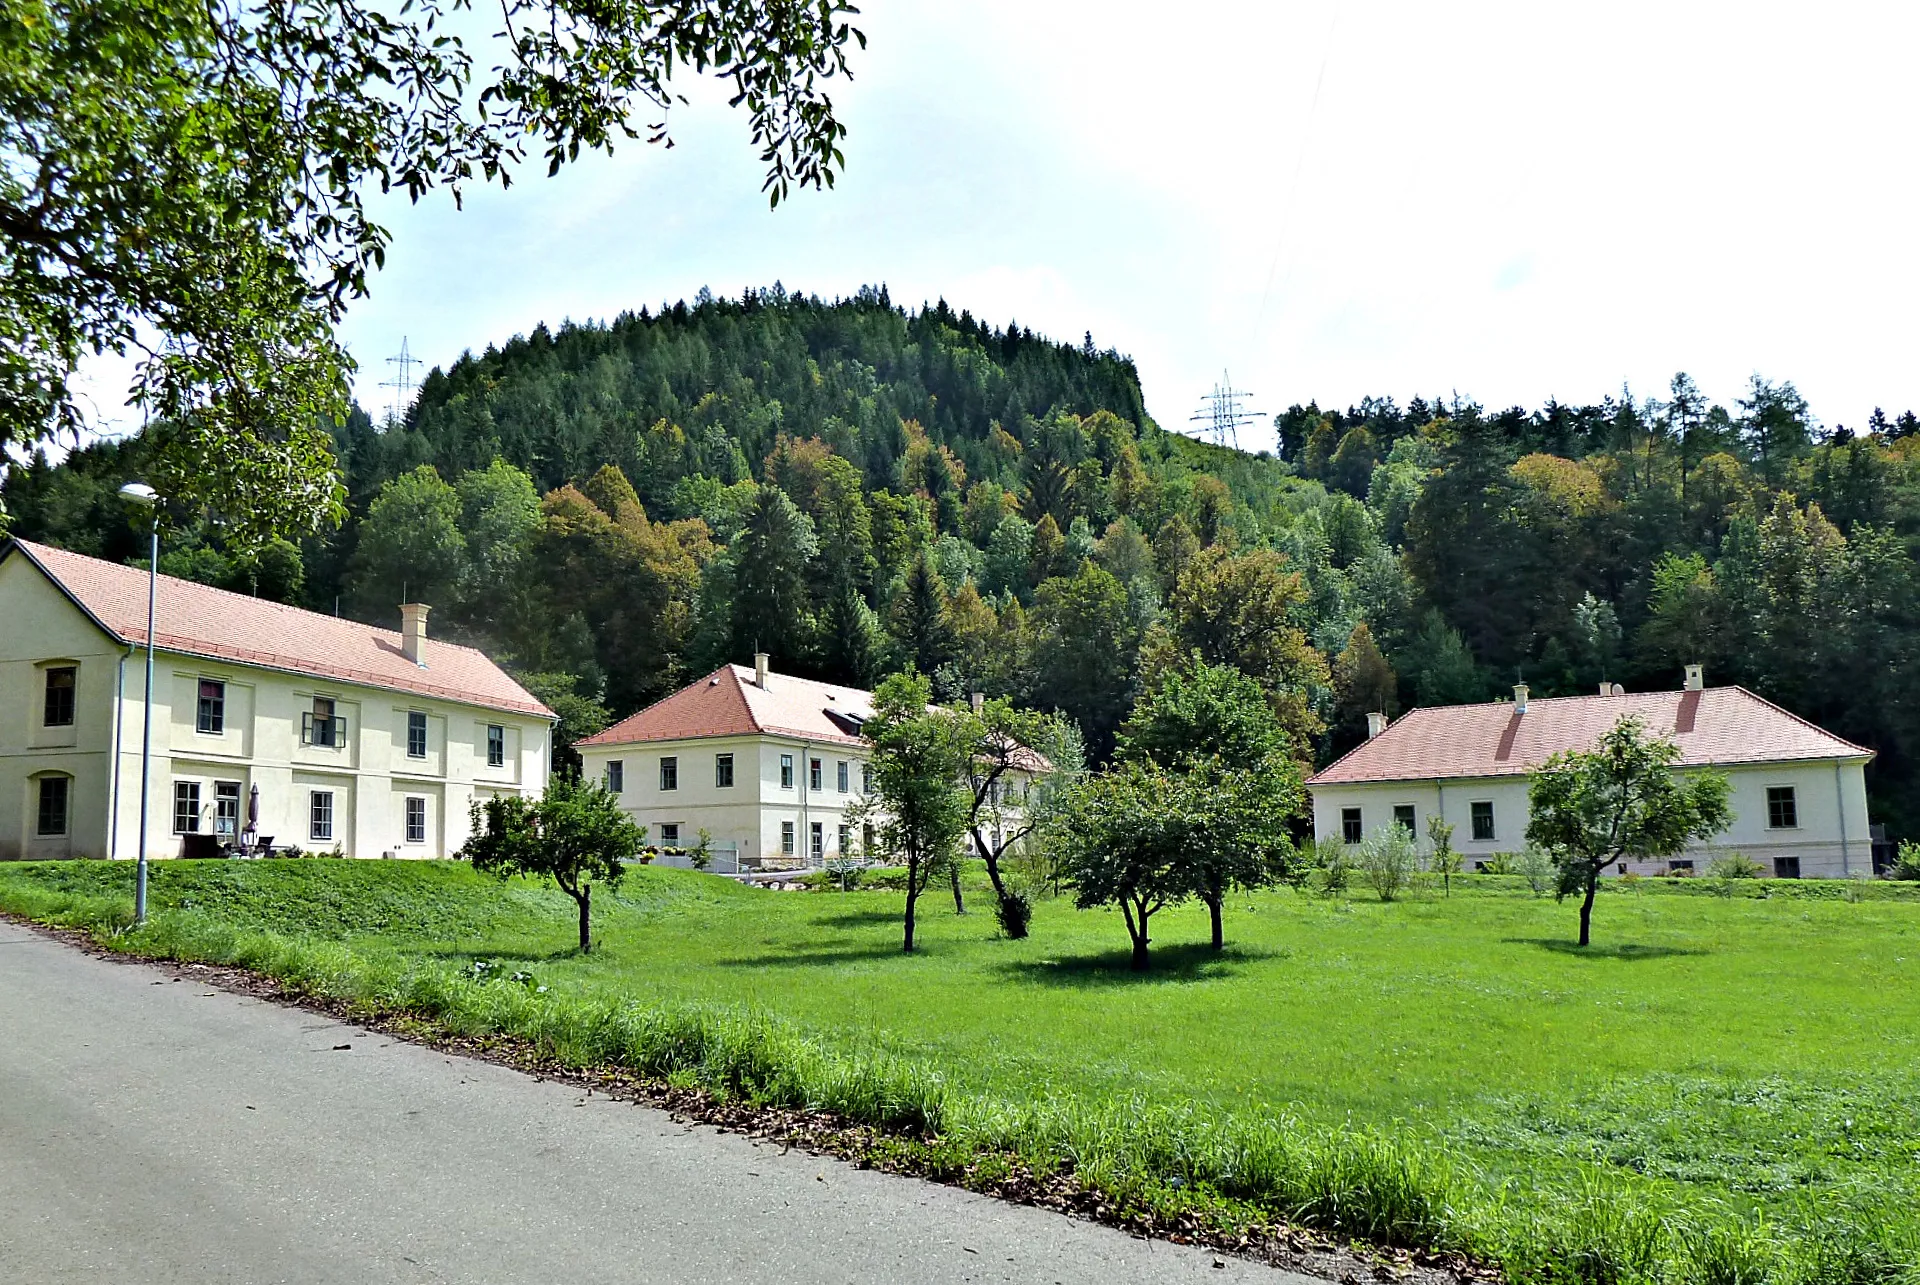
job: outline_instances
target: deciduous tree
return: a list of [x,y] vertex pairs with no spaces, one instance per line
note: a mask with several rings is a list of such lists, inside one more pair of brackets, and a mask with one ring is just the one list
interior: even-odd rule
[[583,955],[590,950],[590,913],[594,880],[610,890],[619,886],[626,862],[647,859],[642,852],[646,832],[629,819],[615,798],[600,785],[564,775],[553,777],[540,800],[504,794],[470,804],[472,835],[457,855],[472,862],[475,869],[505,878],[514,875],[551,878],[577,905],[579,949]]

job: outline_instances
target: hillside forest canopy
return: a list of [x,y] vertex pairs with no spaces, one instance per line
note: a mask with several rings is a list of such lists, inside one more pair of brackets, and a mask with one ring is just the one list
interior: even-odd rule
[[[583,736],[720,664],[768,651],[777,670],[866,685],[911,664],[945,700],[978,691],[1068,713],[1100,761],[1142,688],[1189,656],[1235,667],[1262,685],[1302,764],[1323,764],[1363,738],[1368,711],[1494,699],[1523,678],[1537,695],[1674,687],[1691,661],[1877,752],[1868,777],[1875,817],[1897,835],[1919,831],[1920,707],[1908,675],[1920,645],[1920,422],[1910,413],[1824,429],[1792,385],[1755,378],[1733,406],[1712,405],[1684,373],[1661,395],[1491,411],[1462,398],[1367,399],[1344,410],[1301,404],[1276,417],[1279,452],[1246,455],[1161,430],[1147,414],[1133,362],[1092,340],[1065,344],[939,304],[903,309],[881,287],[830,302],[775,287],[532,332],[430,373],[403,419],[380,425],[360,410],[327,427],[348,500],[339,528],[294,542],[228,539],[218,514],[175,512],[161,561],[167,573],[391,626],[403,597],[432,604],[434,633],[485,647],[561,714],[565,738]],[[132,437],[13,466],[1,490],[17,536],[135,562],[144,545],[113,491],[146,468],[148,441]]]

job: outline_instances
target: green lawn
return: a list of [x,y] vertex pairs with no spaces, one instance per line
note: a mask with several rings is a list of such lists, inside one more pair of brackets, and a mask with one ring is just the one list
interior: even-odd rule
[[[1003,1100],[1139,1098],[1324,1124],[1358,1123],[1432,1142],[1519,1187],[1568,1183],[1596,1167],[1682,1200],[1713,1199],[1779,1214],[1817,1200],[1878,1193],[1897,1203],[1920,1202],[1920,901],[1777,895],[1763,899],[1613,890],[1595,907],[1595,948],[1570,948],[1575,910],[1496,879],[1460,878],[1450,899],[1431,893],[1386,905],[1363,892],[1335,902],[1285,891],[1238,897],[1229,909],[1226,953],[1208,951],[1203,909],[1171,911],[1155,920],[1155,971],[1130,975],[1119,916],[1042,902],[1027,942],[999,939],[985,897],[963,918],[940,896],[922,901],[921,953],[899,953],[899,894],[761,892],[690,872],[640,870],[595,909],[596,953],[583,959],[572,951],[571,902],[534,884],[491,882],[459,866],[313,861],[158,866],[152,902],[278,933],[322,935],[369,957],[468,963],[475,958],[530,972],[554,994],[726,1002],[777,1014],[845,1049],[882,1051],[935,1066],[957,1088]],[[90,865],[0,867],[0,906],[125,887],[126,868]]]

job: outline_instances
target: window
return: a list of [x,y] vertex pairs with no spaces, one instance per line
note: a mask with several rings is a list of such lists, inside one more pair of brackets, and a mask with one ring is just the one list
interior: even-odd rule
[[1797,803],[1794,787],[1767,787],[1768,826],[1772,829],[1797,829]]
[[622,760],[611,760],[606,764],[605,777],[606,788],[610,793],[619,794],[624,791],[624,764]]
[[849,792],[849,764],[845,761],[838,761],[837,766],[837,789],[839,793],[845,794]]
[[659,788],[663,791],[672,791],[677,789],[677,757],[671,756],[666,756],[661,758],[659,766]]
[[425,844],[427,837],[427,806],[425,797],[410,796],[405,798],[405,842],[411,844]]
[[47,727],[73,726],[75,719],[75,693],[77,669],[71,665],[46,670],[43,715],[43,725]]
[[202,679],[198,685],[197,732],[216,735],[222,734],[224,729],[224,703],[225,685],[222,681]]
[[1494,804],[1490,801],[1477,801],[1470,804],[1470,814],[1472,838],[1477,841],[1493,841],[1496,837],[1494,814]]
[[238,836],[240,805],[240,782],[218,780],[215,784],[215,804],[214,833],[230,840]]
[[1411,836],[1416,835],[1416,808],[1412,805],[1394,805],[1393,814],[1395,824],[1403,829]]
[[332,791],[310,791],[309,828],[309,840],[331,841],[334,836],[334,796]]
[[734,784],[734,755],[730,753],[722,753],[715,756],[715,782],[717,788],[731,788]]
[[1797,879],[1801,878],[1800,857],[1778,857],[1773,859],[1773,870],[1775,878],[1790,879]]
[[780,789],[793,789],[794,779],[794,760],[792,754],[781,754],[780,759]]
[[1361,842],[1364,837],[1364,830],[1362,809],[1358,807],[1346,807],[1341,810],[1342,839],[1345,843],[1354,844]]
[[336,716],[334,699],[316,696],[313,700],[311,711],[303,715],[303,743],[314,746],[328,748],[344,748],[346,736],[345,719]]
[[847,824],[841,824],[838,828],[838,852],[843,856],[852,855],[852,826]]
[[505,728],[501,725],[487,725],[487,766],[492,767],[501,767],[505,765]]
[[62,836],[68,833],[69,790],[70,778],[63,775],[39,777],[36,835],[41,836]]
[[781,826],[781,852],[786,855],[792,855],[795,850],[795,823],[791,821],[782,821]]
[[862,763],[862,778],[861,793],[867,794],[872,792],[873,784],[873,771],[871,763]]
[[813,791],[817,792],[822,790],[823,762],[817,758],[811,758],[809,772],[809,788]]
[[821,860],[824,854],[824,825],[820,822],[812,822],[810,826],[810,855],[815,860]]
[[420,759],[426,758],[428,750],[428,727],[427,716],[424,712],[409,711],[407,717],[407,754],[409,758]]
[[179,834],[196,833],[198,829],[200,802],[200,783],[192,781],[177,781],[174,785],[174,799],[173,832]]
[[679,827],[678,823],[663,823],[660,828],[660,846],[664,848],[675,849],[680,846]]
[[872,823],[863,824],[862,833],[862,852],[872,852],[874,844],[875,832]]

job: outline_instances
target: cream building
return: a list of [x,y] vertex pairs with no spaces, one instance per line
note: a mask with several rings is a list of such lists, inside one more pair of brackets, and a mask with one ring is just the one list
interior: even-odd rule
[[[426,606],[402,606],[403,629],[395,632],[162,576],[157,589],[149,858],[160,858],[252,831],[278,846],[364,857],[448,856],[466,841],[470,801],[503,792],[540,794],[547,780],[553,715],[490,660],[473,649],[426,638]],[[0,547],[0,858],[132,857],[138,848],[148,574],[144,571],[20,540]]]
[[1627,694],[1616,687],[1598,695],[1530,700],[1525,685],[1516,686],[1514,701],[1415,710],[1392,724],[1376,713],[1368,740],[1308,780],[1316,835],[1356,842],[1374,827],[1396,822],[1411,827],[1423,853],[1430,851],[1426,819],[1436,816],[1454,825],[1452,844],[1470,872],[1496,855],[1525,849],[1530,773],[1556,751],[1591,748],[1600,735],[1630,713],[1682,750],[1678,770],[1711,766],[1730,778],[1732,821],[1728,829],[1670,861],[1631,862],[1610,873],[1666,874],[1676,869],[1702,872],[1715,856],[1736,851],[1777,877],[1866,877],[1873,873],[1864,767],[1874,755],[1739,687],[1707,688],[1698,665],[1688,667],[1683,690]]
[[[754,668],[727,665],[577,745],[586,779],[605,782],[636,822],[646,827],[648,844],[665,849],[693,849],[703,828],[708,832],[715,871],[732,872],[746,866],[820,863],[866,850],[865,824],[853,814],[868,792],[868,748],[859,729],[872,712],[870,691],[772,673],[762,655]],[[685,864],[683,857],[667,856],[669,864]]]

